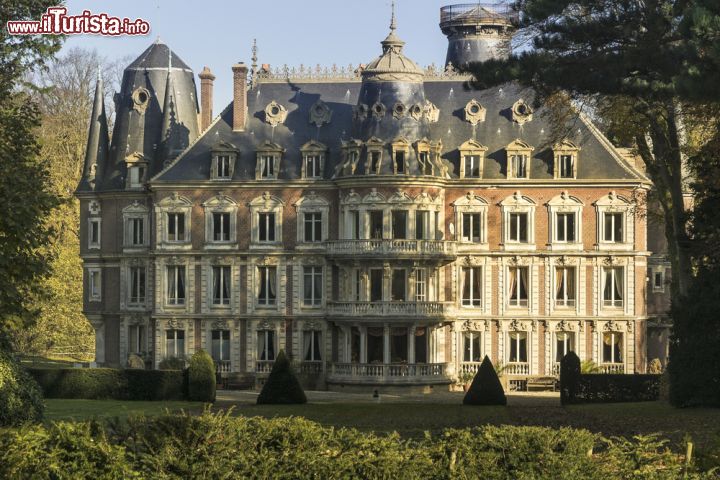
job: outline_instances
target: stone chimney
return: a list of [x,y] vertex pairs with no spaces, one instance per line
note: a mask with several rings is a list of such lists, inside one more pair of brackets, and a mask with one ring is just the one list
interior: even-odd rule
[[247,111],[247,80],[248,68],[243,62],[232,66],[233,76],[233,131],[244,131],[246,123]]
[[216,77],[211,72],[209,68],[206,65],[199,75],[201,87],[200,89],[201,93],[201,97],[200,101],[201,105],[200,131],[205,131],[209,126],[213,118],[212,112],[213,98],[213,83]]

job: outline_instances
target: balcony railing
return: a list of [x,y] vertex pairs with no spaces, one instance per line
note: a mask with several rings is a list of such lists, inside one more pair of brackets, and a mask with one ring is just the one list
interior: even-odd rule
[[392,381],[408,381],[428,379],[445,379],[445,364],[375,364],[347,363],[333,363],[330,366],[329,376],[336,380],[368,379],[372,380],[385,379]]
[[321,374],[323,370],[323,361],[302,361],[297,367],[298,371],[303,374],[310,374],[312,375]]
[[440,317],[449,314],[451,306],[449,303],[437,302],[384,302],[378,301],[374,302],[369,301],[365,302],[329,302],[329,314],[339,316],[436,316]]
[[625,365],[621,363],[605,363],[599,365],[600,373],[607,374],[625,374]]
[[216,373],[219,374],[230,373],[231,371],[231,363],[232,362],[223,360],[217,361],[218,360],[215,361]]
[[270,360],[268,361],[256,361],[256,370],[255,368],[256,373],[270,373],[272,369],[274,364],[274,360]]
[[465,24],[469,22],[481,22],[491,20],[498,20],[503,19],[507,21],[517,21],[519,15],[512,8],[512,2],[505,2],[500,1],[492,3],[488,2],[449,5],[441,8],[441,24],[454,23]]
[[466,374],[470,374],[475,375],[477,372],[482,362],[461,362],[459,370],[460,375]]
[[505,364],[504,373],[511,376],[516,375],[514,376],[521,375],[530,375],[530,368],[529,363],[523,362],[510,362]]
[[363,255],[374,256],[381,255],[404,256],[436,256],[453,257],[457,255],[456,243],[448,241],[426,240],[384,239],[368,239],[366,240],[343,240],[328,242],[328,254],[336,256],[354,256]]

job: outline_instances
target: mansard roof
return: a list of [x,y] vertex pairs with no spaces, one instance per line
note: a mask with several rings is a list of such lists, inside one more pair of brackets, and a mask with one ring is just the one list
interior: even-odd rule
[[[290,79],[286,82],[257,82],[248,93],[248,119],[245,131],[232,132],[232,103],[225,109],[206,132],[185,151],[179,158],[153,179],[153,183],[193,183],[207,181],[210,177],[212,147],[220,142],[228,142],[238,147],[239,154],[233,180],[254,180],[257,148],[269,140],[285,148],[279,180],[299,179],[301,175],[302,146],[312,140],[320,142],[329,148],[324,175],[329,180],[342,162],[342,145],[353,140],[353,111],[361,86],[361,82],[349,80],[306,80],[294,82]],[[553,146],[564,139],[582,148],[582,159],[578,164],[576,181],[609,180],[646,181],[645,177],[619,155],[607,139],[587,120],[579,116],[569,122],[563,139],[550,138],[551,127],[544,106],[534,111],[533,119],[522,124],[513,121],[512,107],[520,99],[533,99],[533,92],[514,83],[479,91],[467,89],[463,79],[454,80],[426,78],[424,85],[426,98],[440,110],[438,121],[430,125],[429,141],[442,141],[441,158],[447,167],[450,178],[459,178],[460,146],[472,139],[487,147],[482,180],[507,181],[505,167],[507,146],[518,140],[532,146],[529,181],[553,181]],[[265,122],[263,112],[273,100],[287,108],[287,117],[283,123],[274,127]],[[332,110],[332,120],[320,127],[310,122],[311,109],[320,100]],[[475,98],[487,111],[485,120],[473,125],[464,118],[463,110]],[[374,134],[385,143],[382,174],[391,175],[392,169],[388,162],[391,144],[396,137],[380,130]],[[423,139],[407,138],[411,145]],[[359,163],[365,164],[364,152]]]

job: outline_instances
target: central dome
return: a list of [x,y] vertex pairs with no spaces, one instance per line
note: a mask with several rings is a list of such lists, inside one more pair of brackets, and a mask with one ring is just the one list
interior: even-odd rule
[[422,82],[424,75],[422,69],[414,62],[402,53],[403,48],[405,44],[396,34],[396,25],[394,12],[389,30],[391,30],[386,39],[381,42],[383,50],[383,54],[371,62],[362,73],[363,79],[367,81],[399,81]]

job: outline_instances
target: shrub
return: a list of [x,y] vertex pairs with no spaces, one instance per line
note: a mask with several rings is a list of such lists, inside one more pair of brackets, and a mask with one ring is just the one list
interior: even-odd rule
[[37,383],[23,368],[17,360],[8,353],[0,350],[0,426],[13,426],[28,422],[40,421],[43,417],[44,407],[40,388]]
[[160,370],[185,370],[185,360],[177,357],[169,357],[164,359],[159,363],[158,368]]
[[188,397],[191,401],[214,402],[216,393],[216,375],[214,362],[208,353],[203,350],[199,350],[192,357],[189,363],[188,374]]
[[624,402],[654,401],[659,399],[661,375],[641,374],[596,374],[592,375],[581,375],[579,381],[574,403],[601,403]]
[[488,356],[485,356],[470,386],[463,399],[463,404],[468,405],[506,405],[507,401],[503,389],[493,365]]
[[128,358],[128,362],[127,367],[129,369],[145,369],[145,361],[139,355],[135,354],[131,354]]
[[187,392],[184,386],[186,375],[181,371],[126,370],[108,369],[76,369],[32,368],[28,371],[38,382],[46,398],[83,399],[149,400],[181,400],[187,398]]
[[571,351],[561,359],[560,366],[560,381],[561,405],[576,403],[576,398],[578,390],[581,373],[581,366],[579,357],[575,353]]
[[303,404],[307,402],[305,394],[283,350],[281,350],[278,355],[275,361],[271,372],[257,400],[257,404]]
[[657,358],[653,358],[650,362],[648,366],[648,372],[646,373],[655,374],[662,374],[664,370],[661,361]]

